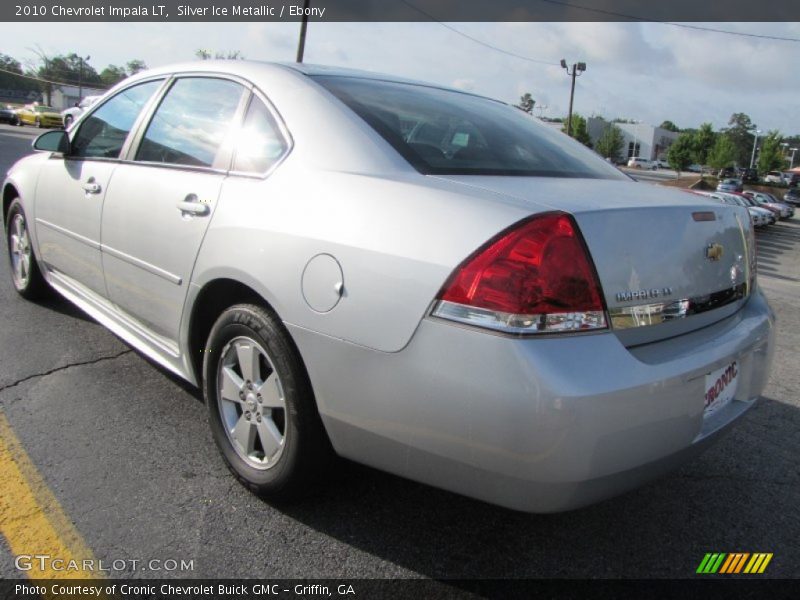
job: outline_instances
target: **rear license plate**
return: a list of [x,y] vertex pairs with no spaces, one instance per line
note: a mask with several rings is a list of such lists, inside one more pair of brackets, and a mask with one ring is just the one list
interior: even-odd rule
[[738,381],[738,362],[735,361],[730,364],[719,369],[705,376],[705,389],[704,414],[707,415],[716,411],[730,403],[733,399],[737,389]]

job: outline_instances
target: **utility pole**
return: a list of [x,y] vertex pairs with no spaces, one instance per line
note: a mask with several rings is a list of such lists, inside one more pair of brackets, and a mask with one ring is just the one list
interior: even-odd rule
[[758,137],[762,132],[761,130],[755,130],[755,135],[753,148],[751,156],[750,168],[752,169],[754,165],[755,156]]
[[309,10],[310,0],[304,0],[303,13],[300,34],[297,52],[296,61],[298,64],[303,62],[305,44]]
[[794,163],[795,153],[797,152],[798,148],[790,148],[791,152],[790,166],[789,169],[793,169]]
[[572,64],[572,70],[570,71],[565,59],[562,58],[560,63],[561,67],[565,69],[568,75],[572,77],[571,86],[568,120],[567,125],[567,135],[571,137],[572,123],[573,105],[576,77],[583,73],[586,69],[586,63],[581,62]]
[[79,84],[79,88],[78,105],[82,100],[82,89],[83,69],[84,61],[89,61],[91,57],[89,54],[85,59],[79,56],[79,78],[78,82]]

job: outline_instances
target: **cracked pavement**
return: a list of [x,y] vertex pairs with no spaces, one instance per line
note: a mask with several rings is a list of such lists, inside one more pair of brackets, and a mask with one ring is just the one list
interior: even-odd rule
[[[589,508],[565,514],[538,516],[511,512],[351,464],[342,464],[327,491],[290,506],[271,506],[252,496],[229,475],[212,442],[200,394],[153,364],[63,300],[34,305],[19,298],[11,287],[6,258],[0,261],[0,349],[0,405],[34,464],[98,559],[193,559],[193,572],[160,572],[158,576],[223,577],[645,577],[690,577],[706,552],[774,552],[769,576],[800,576],[800,461],[800,369],[800,218],[758,235],[763,260],[761,282],[779,318],[774,370],[763,399],[728,436],[698,459],[649,486]],[[17,577],[7,545],[0,542],[0,577]],[[124,572],[111,575],[146,577],[150,572]],[[9,156],[8,147],[0,134],[0,156]]]

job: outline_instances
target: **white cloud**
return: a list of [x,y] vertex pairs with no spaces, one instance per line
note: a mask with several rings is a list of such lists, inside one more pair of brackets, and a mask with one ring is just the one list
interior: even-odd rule
[[[668,118],[681,126],[696,126],[706,120],[723,127],[733,112],[746,112],[761,128],[778,128],[787,133],[797,133],[796,106],[800,91],[800,81],[791,71],[800,60],[800,44],[718,34],[654,23],[452,23],[450,27],[509,52],[551,64],[527,61],[490,49],[434,22],[419,23],[312,23],[308,30],[306,57],[309,61],[391,73],[473,91],[513,103],[529,91],[550,117],[567,113],[570,80],[558,64],[559,60],[587,62],[588,69],[576,84],[575,107],[580,113],[635,118],[657,124]],[[91,64],[98,69],[140,57],[152,66],[192,59],[197,47],[217,51],[240,50],[248,59],[294,61],[299,25],[295,23],[75,23],[67,27],[57,23],[22,23],[5,29],[3,51],[21,60],[34,57],[28,49],[39,43],[48,54],[75,52],[92,55]],[[731,30],[800,38],[800,23],[730,23],[709,25]]]

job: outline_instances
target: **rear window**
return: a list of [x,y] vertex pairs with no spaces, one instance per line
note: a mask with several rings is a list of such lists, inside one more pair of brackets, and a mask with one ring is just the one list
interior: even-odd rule
[[603,159],[558,131],[548,128],[520,110],[492,100],[463,93],[419,85],[340,76],[314,76],[315,80],[326,88],[363,119],[419,171],[425,174],[504,175],[619,179],[628,179]]

